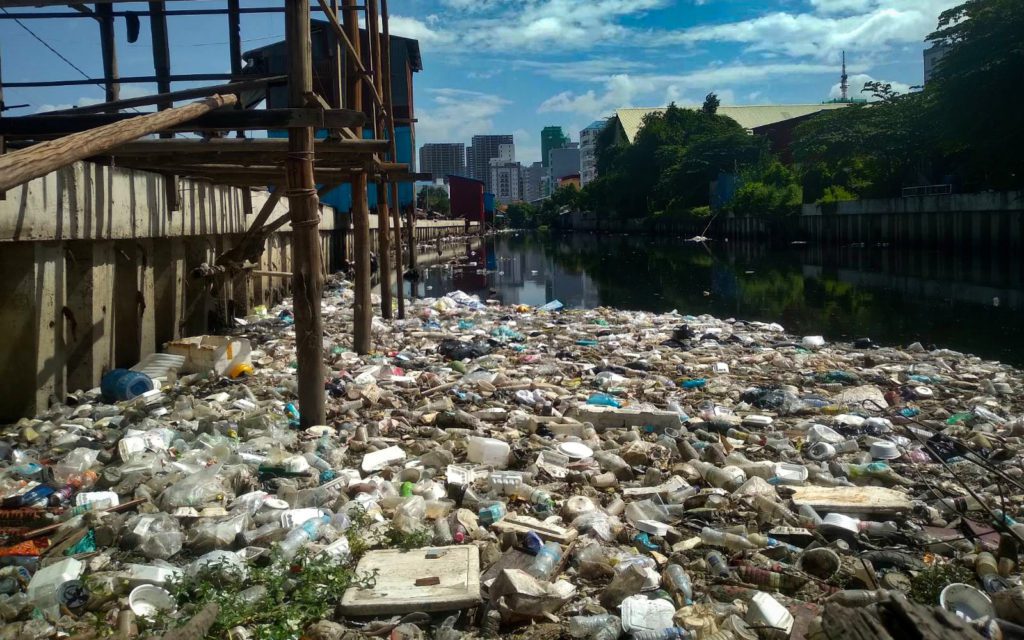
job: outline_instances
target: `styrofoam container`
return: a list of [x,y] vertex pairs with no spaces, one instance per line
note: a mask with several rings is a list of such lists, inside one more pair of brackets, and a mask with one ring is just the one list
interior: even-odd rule
[[470,437],[467,450],[467,458],[470,462],[502,468],[508,465],[510,453],[510,445],[503,441],[492,438]]
[[976,588],[964,583],[953,583],[946,586],[940,594],[939,600],[940,606],[966,620],[971,621],[985,617],[995,617],[994,605],[988,596]]
[[129,607],[137,617],[148,619],[154,618],[159,613],[163,611],[173,612],[176,608],[175,600],[165,589],[152,585],[141,585],[132,590],[129,595],[128,601]]
[[643,595],[634,595],[624,599],[620,606],[621,618],[623,630],[628,633],[649,632],[656,632],[673,626],[673,616],[675,612],[675,606],[664,599],[651,599]]
[[889,460],[899,458],[901,454],[896,444],[890,441],[880,440],[871,444],[870,451],[872,458],[876,459]]
[[289,509],[282,512],[280,518],[281,525],[286,528],[294,528],[300,526],[311,519],[322,517],[325,513],[317,508],[300,508],[296,509]]
[[636,523],[636,528],[641,531],[658,536],[663,536],[667,534],[669,530],[669,526],[667,524],[654,520],[638,520]]
[[838,513],[828,513],[822,520],[822,526],[837,528],[855,534],[859,533],[859,528],[860,522],[858,519]]
[[746,620],[751,626],[766,626],[781,629],[788,635],[791,631],[794,624],[794,618],[786,608],[768,593],[758,591],[753,597],[748,606]]
[[364,456],[361,464],[361,468],[364,472],[369,473],[383,469],[390,464],[402,461],[406,459],[406,452],[398,446],[392,446],[384,449],[369,453]]
[[790,463],[774,463],[774,469],[775,477],[779,484],[790,485],[801,485],[805,483],[809,477],[809,473],[806,466]]
[[454,465],[448,465],[446,471],[446,480],[448,484],[453,484],[463,486],[470,486],[475,480],[477,476],[474,470],[460,466]]
[[200,373],[213,370],[218,377],[224,375],[242,363],[251,365],[251,345],[247,339],[234,337],[205,335],[189,337],[166,343],[166,350],[168,354],[184,356],[185,360],[181,370],[188,373]]
[[556,448],[556,450],[572,459],[586,459],[594,456],[594,451],[588,446],[580,442],[572,441],[568,441],[560,443]]
[[130,563],[125,566],[127,573],[127,579],[130,586],[135,587],[145,584],[150,584],[159,586],[175,580],[180,580],[184,572],[178,568],[150,565],[134,564]]

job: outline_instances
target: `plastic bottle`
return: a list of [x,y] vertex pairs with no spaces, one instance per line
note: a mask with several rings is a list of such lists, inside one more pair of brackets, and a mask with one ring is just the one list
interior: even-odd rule
[[438,518],[434,524],[434,539],[436,544],[441,545],[451,545],[454,541],[453,535],[449,524],[447,518]]
[[570,618],[568,622],[568,632],[571,637],[580,639],[587,638],[591,640],[615,640],[621,633],[621,623],[619,618],[612,614],[604,614],[589,616],[575,616]]
[[800,505],[799,511],[799,515],[802,526],[813,529],[822,525],[822,518],[809,504]]
[[670,564],[664,569],[663,578],[669,590],[675,597],[677,602],[677,606],[684,606],[692,604],[692,597],[693,593],[692,584],[690,577],[687,573],[680,565],[674,564]]
[[481,526],[488,526],[500,520],[506,515],[507,511],[505,505],[499,502],[495,502],[487,506],[480,508],[478,515]]
[[560,545],[555,542],[547,542],[537,553],[533,561],[527,569],[527,573],[540,580],[545,580],[549,578],[562,557],[562,551]]
[[691,638],[690,632],[684,628],[680,627],[671,627],[659,630],[634,631],[632,635],[633,640],[682,640]]
[[15,508],[32,506],[39,502],[43,506],[46,506],[48,497],[55,492],[54,488],[44,485],[39,485],[34,488],[24,493],[4,498],[0,504],[4,508]]
[[317,538],[321,529],[330,519],[327,515],[309,520],[290,532],[280,544],[278,548],[282,558],[286,560],[291,560],[297,553],[301,546]]
[[734,550],[747,550],[756,548],[755,544],[743,536],[722,532],[705,526],[700,533],[701,540],[705,545],[723,547]]
[[828,597],[827,602],[832,603],[851,608],[868,606],[882,601],[888,598],[889,592],[885,590],[875,590],[853,589],[839,591]]
[[326,471],[332,469],[331,464],[314,452],[308,452],[304,454],[304,456],[308,463],[319,471]]
[[617,408],[621,408],[621,402],[614,397],[610,395],[602,393],[593,393],[588,399],[586,403],[589,405],[598,406],[603,406]]
[[718,551],[714,550],[707,553],[704,560],[707,562],[710,572],[716,576],[724,578],[729,576],[730,570],[727,562],[723,555]]

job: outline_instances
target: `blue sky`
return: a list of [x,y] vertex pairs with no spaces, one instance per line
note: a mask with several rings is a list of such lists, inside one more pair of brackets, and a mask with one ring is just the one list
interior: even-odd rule
[[[959,2],[946,0],[391,0],[392,33],[420,39],[425,69],[416,78],[417,142],[464,141],[480,133],[513,133],[520,162],[539,161],[539,132],[544,125],[562,125],[575,141],[581,128],[618,107],[700,103],[707,92],[716,91],[724,104],[813,103],[837,95],[840,54],[845,48],[854,92],[870,79],[888,81],[901,90],[921,83],[923,38],[934,29],[939,13]],[[221,17],[171,18],[170,23],[173,73],[227,72],[228,68],[226,19]],[[4,81],[82,77],[13,21],[0,21],[0,48]],[[102,76],[96,24],[88,19],[24,22],[89,76]],[[32,103],[8,115],[99,101],[104,93],[97,86],[47,89],[6,89],[6,104]],[[118,25],[121,75],[152,74],[147,22],[143,20],[139,42],[127,44],[123,20]],[[242,27],[243,47],[256,48],[283,36],[282,15],[244,16]],[[154,92],[152,85],[127,85],[121,89],[124,97]],[[221,6],[221,2],[169,2],[173,8]],[[243,7],[280,4],[261,0],[243,0]]]

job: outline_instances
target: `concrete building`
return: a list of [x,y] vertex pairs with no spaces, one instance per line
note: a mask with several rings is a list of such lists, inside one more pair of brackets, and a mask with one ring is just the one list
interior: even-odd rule
[[430,173],[434,180],[443,179],[450,175],[466,176],[467,169],[466,164],[465,147],[464,143],[426,143],[419,150],[420,171],[424,173]]
[[564,147],[569,140],[560,126],[547,126],[542,129],[541,136],[541,144],[542,162],[545,167],[550,166],[549,157],[549,152],[553,149]]
[[[513,136],[509,134],[499,135],[476,135],[472,137],[471,145],[467,150],[467,166],[469,177],[485,182],[485,191],[493,191],[490,182],[490,160],[501,157],[500,145],[514,145]],[[514,159],[514,146],[512,154]]]
[[923,50],[923,81],[925,85],[932,80],[935,73],[937,64],[950,50],[949,46],[938,44]]
[[523,200],[523,172],[521,164],[517,162],[496,160],[492,160],[490,170],[490,183],[494,186],[492,191],[498,204],[507,204]]
[[584,186],[595,179],[597,175],[596,163],[597,161],[596,154],[598,138],[607,124],[607,119],[602,119],[594,122],[587,127],[580,131],[580,165],[579,169],[580,177],[580,183]]
[[549,174],[550,184],[555,188],[562,179],[580,173],[580,149],[578,143],[567,143],[567,146],[557,149],[552,149],[549,154]]
[[534,162],[530,166],[523,169],[523,201],[530,202],[538,200],[543,197],[543,185],[545,181],[546,170],[542,162]]

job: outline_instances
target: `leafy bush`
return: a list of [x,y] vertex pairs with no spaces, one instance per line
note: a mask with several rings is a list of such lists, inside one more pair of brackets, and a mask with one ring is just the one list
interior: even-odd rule
[[816,204],[829,204],[844,201],[857,200],[857,196],[840,185],[833,185],[826,188],[821,198],[816,201]]

